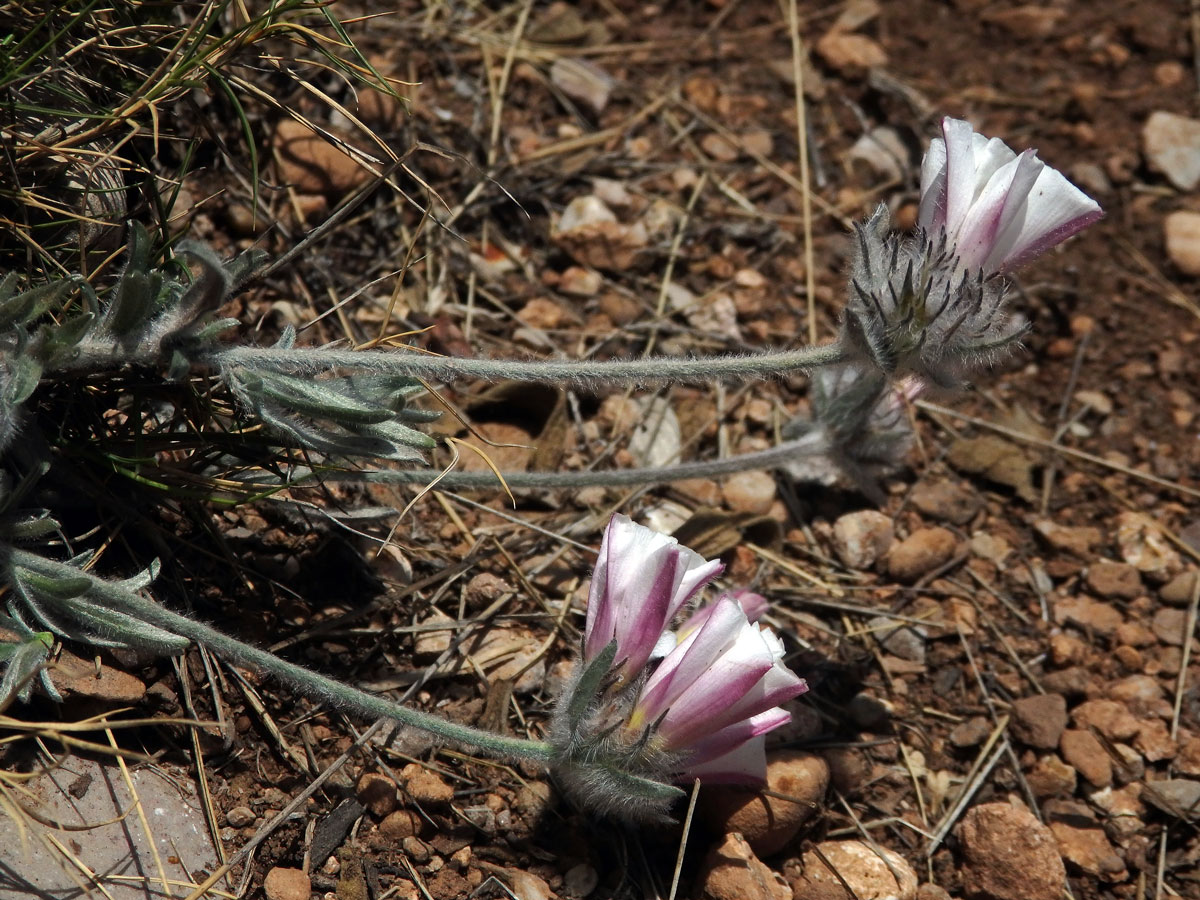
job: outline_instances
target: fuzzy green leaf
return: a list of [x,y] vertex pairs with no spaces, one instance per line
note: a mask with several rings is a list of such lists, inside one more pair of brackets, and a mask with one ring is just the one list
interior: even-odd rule
[[602,684],[611,672],[618,648],[615,638],[592,660],[587,664],[575,684],[566,707],[566,717],[573,731],[579,728],[589,708],[597,699]]

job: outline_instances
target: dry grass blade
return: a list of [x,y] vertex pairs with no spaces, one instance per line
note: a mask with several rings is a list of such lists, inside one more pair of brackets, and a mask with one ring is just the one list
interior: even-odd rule
[[809,169],[808,128],[807,108],[804,93],[804,68],[805,48],[801,34],[796,0],[788,0],[788,23],[792,52],[792,67],[796,115],[802,206],[802,214],[808,333],[810,343],[815,343],[817,339],[815,296],[815,269],[813,248],[811,179]]
[[1002,737],[1008,725],[1008,715],[1001,718],[981,748],[966,777],[963,785],[953,804],[940,821],[925,849],[926,856],[931,856],[941,844],[967,807],[972,797],[985,782],[991,771],[1006,752],[1009,743]]
[[694,208],[708,181],[709,171],[704,171],[695,184],[677,224],[661,279],[655,307],[655,320],[652,324],[642,355],[648,357],[652,354],[658,337],[659,326],[665,315],[671,281],[679,254]]
[[[124,782],[132,797],[135,811],[142,829],[147,838],[151,852],[166,897],[173,897],[161,855],[158,848],[158,841],[155,837],[155,833],[151,830],[148,818],[137,789],[131,777],[123,755],[117,754],[116,759]],[[117,744],[112,730],[106,729],[106,735],[113,750],[117,750]]]
[[114,900],[110,891],[106,888],[98,874],[81,859],[54,834],[42,834],[42,839],[69,863],[73,871],[79,873],[92,887],[87,887],[80,883],[80,889],[86,895],[91,893],[93,888],[98,891],[108,900]]
[[1200,574],[1193,576],[1193,587],[1187,613],[1179,675],[1177,677],[1170,733],[1171,740],[1177,740],[1179,733],[1180,719],[1184,699],[1186,695],[1192,644],[1197,633],[1197,619],[1200,606]]
[[[158,224],[165,242],[170,232],[156,178],[178,187],[186,170],[189,153],[179,156],[181,169],[172,172],[175,143],[210,125],[201,119],[180,120],[187,95],[207,91],[229,105],[246,143],[256,194],[258,161],[245,97],[270,104],[276,99],[231,71],[237,66],[278,68],[279,55],[270,49],[285,44],[308,46],[323,58],[326,70],[393,91],[348,42],[321,33],[322,28],[345,34],[331,13],[305,0],[274,0],[253,10],[234,0],[210,0],[186,11],[155,10],[153,4],[98,4],[84,0],[59,3],[36,2],[0,5],[0,34],[10,35],[0,87],[9,99],[11,114],[1,126],[7,150],[4,163],[8,176],[0,185],[0,254],[34,274],[78,270],[92,279],[107,265],[103,260],[129,217],[125,196],[129,187],[142,187],[163,217]],[[341,107],[331,96],[317,94],[330,109]]]
[[354,754],[387,724],[386,719],[376,721],[368,728],[332,763],[319,774],[276,815],[262,826],[255,834],[228,862],[221,866],[191,892],[184,900],[202,900],[219,881],[227,876],[234,867],[249,858],[253,851],[278,828],[350,760]]
[[686,848],[700,787],[700,781],[697,777],[694,782],[686,814],[684,819],[677,857],[672,877],[668,900],[675,900],[681,876]]

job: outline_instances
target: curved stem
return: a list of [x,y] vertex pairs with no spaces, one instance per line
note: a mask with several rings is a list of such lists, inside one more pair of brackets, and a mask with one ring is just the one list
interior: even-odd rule
[[[565,472],[525,472],[503,473],[503,480],[511,489],[570,489],[595,486],[614,487],[649,485],[699,478],[713,478],[749,470],[775,468],[801,457],[819,455],[829,450],[827,441],[822,431],[814,431],[804,437],[779,444],[775,447],[718,460],[689,462],[670,466],[612,470]],[[496,474],[490,471],[473,472],[457,471],[445,473],[438,469],[422,468],[403,470],[380,470],[369,472],[320,472],[319,477],[326,481],[345,480],[346,475],[356,481],[379,483],[427,484],[437,479],[437,486],[456,489],[475,489],[495,487],[501,484]]]
[[266,673],[294,686],[307,695],[320,697],[345,710],[353,710],[370,716],[385,717],[431,733],[441,738],[477,748],[497,757],[548,762],[552,754],[550,746],[542,742],[504,736],[448,721],[439,716],[410,708],[344,684],[280,658],[269,652],[241,642],[209,626],[171,611],[64,563],[53,561],[12,547],[9,551],[11,563],[52,578],[77,578],[83,573],[94,583],[90,593],[120,611],[208,647],[228,661]]
[[606,382],[641,383],[707,380],[718,378],[766,378],[843,362],[846,356],[839,343],[757,354],[704,357],[665,357],[603,361],[579,360],[527,360],[460,358],[375,350],[359,351],[321,348],[229,347],[213,352],[208,359],[222,368],[235,365],[292,372],[312,372],[331,367],[350,367],[363,370],[445,380],[466,377],[493,380],[509,379],[533,382],[566,382],[587,383]]

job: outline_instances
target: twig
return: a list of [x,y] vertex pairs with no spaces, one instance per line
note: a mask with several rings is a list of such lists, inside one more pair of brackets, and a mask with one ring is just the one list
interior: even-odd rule
[[1193,589],[1187,615],[1179,674],[1177,680],[1170,734],[1172,741],[1177,740],[1183,700],[1186,690],[1192,644],[1195,639],[1197,622],[1198,608],[1200,604],[1200,571],[1194,575]]
[[[1070,374],[1064,388],[1056,418],[1054,441],[1058,443],[1064,431],[1064,424],[1083,360],[1083,356],[1088,343],[1089,334],[1085,332],[1079,341]],[[1056,475],[1057,459],[1052,457],[1047,467],[1043,483],[1040,512],[1044,516],[1047,511]]]
[[673,874],[668,900],[675,900],[676,895],[681,875],[688,838],[700,787],[700,778],[695,778],[687,811],[684,821],[676,863]]
[[658,334],[659,325],[665,314],[669,291],[676,261],[694,208],[698,199],[707,183],[709,173],[705,171],[695,184],[677,225],[661,280],[656,305],[656,317],[647,340],[643,356],[648,357],[653,351]]
[[1008,722],[1008,717],[1004,715],[989,737],[968,774],[962,790],[951,809],[944,815],[926,849],[926,855],[931,856],[945,838],[973,796],[1004,753],[1008,743],[1005,739],[993,750],[994,745],[1000,741]]
[[[174,896],[171,892],[162,858],[158,848],[158,843],[148,821],[143,803],[132,779],[127,765],[124,758],[118,754],[116,760],[123,779],[131,795],[138,819],[150,849],[165,895],[169,898]],[[105,733],[111,747],[117,749],[115,737],[111,729],[105,729]]]
[[248,842],[225,864],[221,866],[191,893],[185,900],[201,900],[207,891],[230,872],[232,868],[243,861],[280,826],[286,822],[296,810],[300,809],[317,790],[346,764],[357,751],[361,747],[383,727],[387,719],[378,719],[332,763],[301,791],[276,815],[262,826]]
[[812,224],[811,181],[809,167],[807,107],[804,96],[804,69],[803,62],[805,50],[799,27],[799,20],[796,0],[788,0],[788,24],[792,48],[792,64],[797,127],[803,225],[805,278],[809,341],[815,343],[817,334],[815,299],[815,284]]

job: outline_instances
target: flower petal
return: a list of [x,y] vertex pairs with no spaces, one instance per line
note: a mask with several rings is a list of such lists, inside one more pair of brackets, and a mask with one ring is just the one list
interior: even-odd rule
[[1097,203],[1072,184],[1059,171],[1044,165],[1029,191],[1026,203],[1011,219],[1003,224],[1001,232],[997,237],[995,249],[988,259],[985,271],[1003,272],[1013,270],[1102,218],[1103,212]]
[[947,117],[941,122],[946,151],[946,173],[944,225],[948,240],[953,244],[968,215],[976,194],[976,168],[973,130],[968,122]]
[[1053,169],[1043,163],[1032,149],[1018,155],[1000,140],[975,133],[966,121],[944,118],[941,124],[942,137],[933,139],[923,162],[918,224],[931,235],[942,231],[959,268],[989,276],[1014,269],[1102,217],[1100,207]]
[[765,740],[761,736],[750,740],[721,756],[686,768],[678,780],[685,781],[699,777],[705,784],[725,783],[755,785],[761,785],[766,779]]
[[989,269],[985,264],[994,250],[998,235],[1004,226],[1010,224],[1024,207],[1030,190],[1044,166],[1032,151],[1026,151],[993,172],[971,209],[971,214],[955,239],[955,252],[962,267],[972,270]]
[[[666,657],[646,682],[634,714],[634,726],[655,721],[677,703],[683,694],[707,676],[751,626],[737,602],[727,596],[720,598],[712,607],[700,628],[693,631]],[[715,695],[708,701],[713,704],[719,701]],[[756,681],[762,675],[760,671],[754,677]]]
[[782,708],[772,708],[751,718],[742,720],[726,727],[698,741],[692,746],[686,762],[689,771],[694,767],[723,756],[751,739],[761,736],[791,721],[792,715]]
[[748,620],[753,624],[764,616],[769,608],[769,603],[765,597],[756,593],[742,589],[730,592],[730,596],[739,603]]
[[615,599],[608,589],[608,559],[612,544],[621,540],[617,533],[634,524],[624,516],[614,515],[605,530],[590,584],[585,631],[584,657],[588,660],[593,659],[613,638],[615,631]]
[[778,659],[752,687],[743,693],[737,701],[723,709],[716,711],[708,719],[706,725],[709,730],[718,730],[743,719],[748,719],[808,691],[807,683]]
[[[659,733],[672,748],[686,747],[702,737],[751,714],[742,715],[732,711],[740,709],[748,695],[756,697],[758,684],[774,665],[773,649],[758,628],[748,624],[741,629],[732,645],[680,692],[662,717]],[[752,712],[763,711],[761,707]]]
[[634,677],[650,658],[666,627],[690,597],[724,568],[719,561],[708,562],[670,537],[635,523],[617,514],[606,529],[590,589],[585,644],[585,658],[592,659],[614,638],[618,641],[617,659],[628,678]]
[[750,623],[757,622],[769,610],[769,602],[762,595],[743,589],[721,593],[715,602],[699,608],[679,627],[676,637],[676,644],[701,627],[712,613],[720,601],[726,598],[733,600],[740,605]]
[[936,233],[945,227],[946,217],[946,176],[947,154],[945,140],[936,137],[931,142],[922,162],[918,224],[929,233]]

